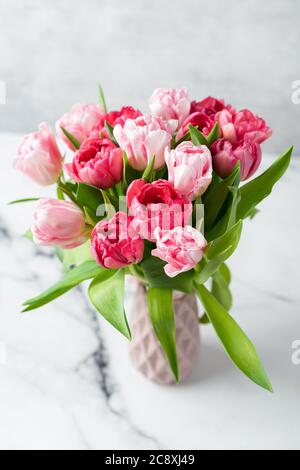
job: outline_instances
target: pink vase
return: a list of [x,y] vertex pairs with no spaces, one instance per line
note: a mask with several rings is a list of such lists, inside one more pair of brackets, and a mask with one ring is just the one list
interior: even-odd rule
[[[155,335],[149,316],[145,287],[138,283],[135,293],[133,303],[131,308],[130,323],[132,334],[132,340],[130,343],[130,353],[131,359],[134,365],[144,376],[153,381],[160,384],[174,384],[175,380],[171,372],[165,355]],[[173,299],[176,330],[176,341],[180,375],[180,381],[184,380],[192,371],[198,359],[200,342],[197,301],[194,294],[185,295],[176,292]]]

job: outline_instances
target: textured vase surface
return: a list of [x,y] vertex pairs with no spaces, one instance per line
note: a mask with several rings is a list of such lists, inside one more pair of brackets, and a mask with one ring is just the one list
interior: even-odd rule
[[[150,320],[147,302],[146,291],[142,285],[138,285],[134,293],[134,298],[131,307],[130,318],[130,322],[132,334],[132,340],[130,343],[130,354],[133,364],[144,376],[153,381],[160,384],[173,384],[175,381],[164,353],[156,337]],[[180,381],[186,378],[192,371],[197,361],[199,354],[200,341],[197,302],[194,294],[184,295],[174,293],[174,310],[176,329],[176,343],[179,366],[180,377]]]

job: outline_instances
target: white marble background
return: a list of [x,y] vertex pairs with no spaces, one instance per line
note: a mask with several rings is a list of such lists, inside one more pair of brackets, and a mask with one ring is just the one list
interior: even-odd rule
[[[300,366],[292,365],[292,342],[300,339],[300,294],[299,289],[300,233],[299,210],[300,160],[295,160],[287,174],[274,191],[272,197],[261,205],[261,213],[251,222],[246,222],[240,246],[230,262],[233,273],[233,288],[235,300],[233,315],[256,345],[276,391],[273,396],[259,388],[243,376],[229,361],[210,326],[201,327],[202,346],[197,367],[189,380],[179,386],[161,387],[148,382],[133,369],[129,359],[127,342],[97,315],[87,302],[83,288],[78,288],[48,306],[24,315],[20,314],[21,304],[25,299],[37,294],[59,278],[60,268],[51,251],[38,249],[20,236],[30,226],[32,205],[6,206],[4,202],[20,197],[42,195],[47,193],[11,170],[12,159],[20,136],[0,133],[0,174],[6,177],[1,179],[0,194],[0,449],[266,449],[300,449],[299,425],[300,421]],[[271,164],[272,157],[265,157],[264,166]]]
[[[189,380],[178,387],[159,387],[144,380],[131,366],[125,340],[97,316],[87,303],[83,288],[78,288],[52,304],[23,316],[19,314],[22,301],[47,287],[60,276],[60,267],[50,251],[37,249],[19,236],[27,229],[31,219],[32,206],[7,207],[6,202],[17,197],[41,195],[46,193],[11,170],[11,163],[21,135],[13,134],[33,130],[42,119],[52,123],[75,102],[95,101],[96,83],[102,81],[111,107],[132,104],[146,110],[147,98],[156,86],[188,86],[192,98],[211,94],[225,98],[239,107],[249,107],[265,117],[274,130],[274,136],[264,147],[267,152],[279,153],[293,143],[300,155],[299,132],[300,106],[291,102],[292,82],[299,79],[299,24],[300,4],[297,0],[264,2],[257,0],[226,1],[182,0],[159,1],[133,0],[63,0],[0,0],[0,79],[6,83],[6,105],[0,105],[0,285],[0,449],[227,449],[300,448],[299,422],[300,366],[291,364],[292,342],[300,338],[299,248],[300,226],[298,217],[299,207],[300,163],[296,160],[269,200],[262,204],[262,212],[251,223],[247,222],[240,247],[230,263],[234,274],[233,288],[235,297],[234,316],[255,343],[269,373],[276,394],[271,395],[253,385],[235,369],[225,355],[210,327],[202,328],[202,346],[197,369]],[[271,157],[266,157],[264,165],[271,162]]]
[[0,108],[0,130],[21,132],[33,130],[42,119],[52,123],[75,102],[95,101],[96,97],[96,83],[102,81],[110,105],[118,107],[125,103],[145,108],[147,98],[156,86],[187,86],[192,97],[203,97],[209,94],[224,98],[238,107],[248,107],[265,117],[274,130],[274,136],[266,145],[266,151],[277,153],[293,143],[300,155],[299,127],[300,105],[291,103],[292,81],[299,80],[300,4],[298,0],[274,0],[270,1],[252,0],[184,0],[86,0],[0,0],[0,80],[6,81],[7,105]]

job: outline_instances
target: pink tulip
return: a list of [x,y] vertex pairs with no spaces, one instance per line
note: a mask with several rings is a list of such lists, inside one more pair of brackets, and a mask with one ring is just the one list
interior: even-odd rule
[[256,172],[260,165],[262,157],[260,145],[258,144],[246,141],[233,144],[225,139],[219,139],[212,145],[211,150],[213,157],[213,166],[218,175],[224,178],[229,175],[239,160],[240,164],[241,180],[243,181],[251,177]]
[[156,249],[152,250],[152,255],[157,257],[167,262],[164,270],[169,277],[174,277],[183,272],[193,269],[202,258],[207,244],[206,240],[199,231],[190,226],[183,227],[176,227],[169,231],[161,231],[158,227],[154,233],[156,239],[157,247]]
[[44,186],[47,186],[55,183],[59,177],[62,169],[62,157],[59,150],[52,132],[48,125],[45,122],[39,125],[39,131],[25,136],[17,151],[17,156],[14,162],[14,168],[23,173],[37,183]]
[[114,136],[119,145],[126,153],[132,167],[140,171],[144,170],[153,156],[155,156],[155,164],[154,168],[157,169],[164,165],[164,152],[166,148],[170,146],[172,135],[175,130],[177,123],[173,121],[163,121],[150,115],[146,115],[133,119],[127,119],[124,126],[117,124],[114,129]]
[[198,112],[204,113],[212,118],[219,112],[223,110],[224,109],[228,109],[233,110],[232,106],[230,105],[225,105],[224,100],[220,100],[210,96],[209,96],[204,99],[200,101],[193,101],[191,104],[191,113]]
[[193,125],[195,127],[205,135],[208,135],[212,129],[216,121],[216,115],[219,115],[222,110],[227,110],[232,113],[236,112],[231,105],[225,105],[224,101],[209,96],[201,101],[193,101],[191,104],[191,114],[186,118],[182,124],[176,137],[177,141],[181,139],[189,130],[189,125]]
[[80,144],[89,137],[93,131],[99,129],[101,126],[103,111],[100,106],[93,104],[75,104],[70,111],[60,118],[56,125],[57,132],[65,142],[71,150],[75,150],[74,146],[64,134],[61,128],[65,129],[77,139]]
[[89,238],[86,229],[85,220],[83,212],[72,202],[53,199],[43,199],[39,201],[34,214],[34,223],[32,230],[34,240],[38,245],[45,246],[58,246],[64,249],[69,249],[74,248],[82,244]]
[[173,150],[166,149],[165,154],[165,158],[168,168],[169,176],[169,180],[179,192],[182,195],[188,197],[191,201],[205,192],[212,180],[212,160],[210,150],[205,146],[195,146],[189,141],[180,144]]
[[187,224],[192,213],[192,205],[187,197],[183,196],[176,190],[172,184],[164,180],[157,180],[152,183],[147,183],[143,180],[135,180],[130,185],[127,192],[127,205],[133,218],[132,226],[141,237],[155,242],[154,231],[156,227],[166,230],[170,230],[176,226],[183,226]]
[[222,132],[222,136],[228,141],[234,144],[237,140],[237,134],[236,129],[233,122],[234,118],[234,113],[232,113],[228,110],[224,110],[217,114],[217,121],[219,122],[220,128]]
[[178,122],[178,126],[180,126],[184,120],[190,113],[191,103],[188,94],[187,90],[185,88],[179,89],[169,88],[171,89],[161,88],[156,88],[153,93],[149,100],[149,105],[152,115],[166,120],[172,119],[176,119]]
[[89,138],[83,142],[80,148],[75,154],[72,163],[66,164],[65,168],[68,174],[77,182],[81,182],[98,187],[102,189],[106,189],[110,188],[122,180],[123,159],[122,150],[115,145],[111,140],[107,139],[93,138]]
[[143,259],[144,242],[136,233],[132,227],[132,218],[121,212],[117,212],[111,220],[103,220],[97,224],[92,233],[92,248],[94,256],[97,262],[104,267],[110,269],[118,269],[133,264],[139,263]]
[[260,144],[270,137],[272,133],[272,131],[266,124],[264,120],[246,109],[237,112],[226,109],[219,112],[216,116],[221,128],[223,137],[232,143],[238,142],[242,140],[251,142],[254,144]]
[[205,135],[208,135],[212,129],[214,125],[214,120],[208,115],[203,112],[194,112],[187,117],[183,122],[176,136],[176,140],[177,142],[186,135],[189,130],[189,126],[191,125],[195,127],[202,133]]
[[142,116],[142,114],[139,110],[134,108],[130,106],[124,106],[118,111],[110,111],[109,113],[105,114],[101,117],[101,122],[99,130],[104,135],[108,137],[107,132],[105,126],[106,121],[110,126],[115,127],[118,123],[123,127],[127,119],[135,119],[138,117]]
[[237,136],[238,140],[244,139],[253,143],[260,144],[266,140],[272,135],[272,131],[266,124],[265,120],[254,114],[250,111],[246,109],[237,112],[234,119],[234,124],[237,131]]

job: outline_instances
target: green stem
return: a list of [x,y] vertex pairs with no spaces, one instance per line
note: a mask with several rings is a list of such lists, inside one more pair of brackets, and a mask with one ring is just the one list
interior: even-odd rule
[[129,265],[127,268],[129,274],[130,274],[135,277],[136,277],[145,285],[147,285],[147,283],[144,277],[139,271],[136,265]]
[[58,185],[57,188],[57,196],[59,200],[64,200],[65,198],[64,199],[64,194],[62,190]]
[[69,199],[77,205],[79,205],[78,204],[75,197],[72,193],[65,185],[61,180],[60,178],[57,183],[57,193],[59,196],[59,192],[62,192],[69,197]]

